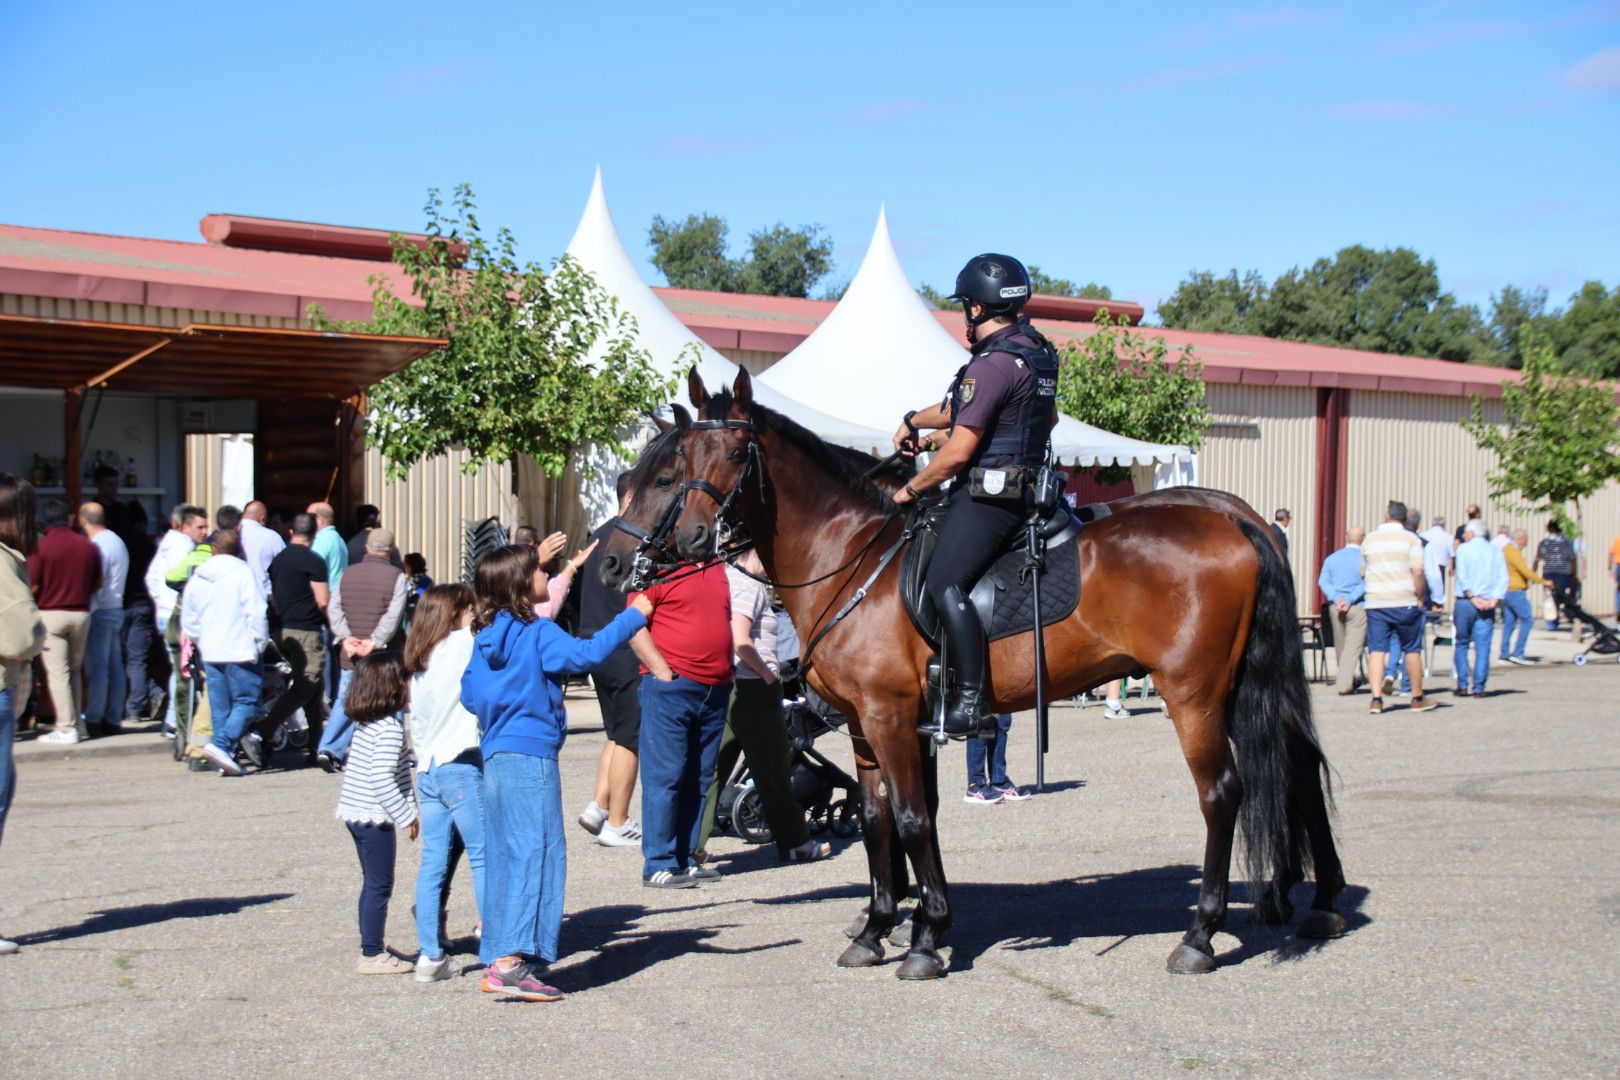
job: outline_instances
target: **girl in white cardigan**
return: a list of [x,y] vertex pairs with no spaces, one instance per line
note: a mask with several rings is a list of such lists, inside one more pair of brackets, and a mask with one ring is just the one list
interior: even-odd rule
[[475,598],[472,589],[459,583],[428,588],[418,602],[405,649],[405,669],[410,675],[410,731],[415,751],[423,846],[414,902],[420,950],[414,978],[421,983],[449,978],[451,962],[443,945],[441,899],[452,868],[452,832],[460,834],[470,864],[477,903],[484,901],[483,781],[477,718],[460,704],[461,680],[471,656],[474,641],[470,628]]

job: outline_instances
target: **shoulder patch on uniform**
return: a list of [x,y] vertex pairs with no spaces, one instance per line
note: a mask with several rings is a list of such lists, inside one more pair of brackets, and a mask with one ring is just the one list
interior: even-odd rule
[[971,402],[974,395],[976,380],[971,378],[964,378],[961,382],[959,390],[960,396],[964,403]]

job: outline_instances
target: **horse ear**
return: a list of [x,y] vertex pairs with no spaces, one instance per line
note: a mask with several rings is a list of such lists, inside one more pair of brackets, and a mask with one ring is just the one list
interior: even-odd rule
[[674,423],[668,420],[663,419],[656,412],[647,414],[660,433],[667,433],[675,427]]
[[739,416],[746,416],[747,410],[753,404],[751,376],[746,369],[739,366],[739,371],[733,387],[733,397],[735,409]]
[[709,395],[695,365],[689,368],[687,379],[688,383],[689,397],[693,407],[701,413],[707,405],[709,400]]
[[675,419],[672,427],[677,431],[683,433],[690,429],[692,422],[692,416],[684,407],[677,403],[671,406]]

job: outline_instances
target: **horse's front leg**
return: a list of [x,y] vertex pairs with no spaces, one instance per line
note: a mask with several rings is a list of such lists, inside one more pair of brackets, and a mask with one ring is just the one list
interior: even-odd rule
[[866,967],[881,963],[884,958],[883,939],[895,925],[897,910],[906,886],[905,856],[899,845],[894,816],[881,770],[868,749],[857,739],[855,749],[864,845],[868,856],[870,881],[870,900],[864,924],[838,960],[840,967]]
[[923,745],[916,733],[917,716],[905,713],[903,719],[882,725],[873,745],[888,786],[888,799],[901,847],[909,860],[918,889],[918,901],[911,922],[911,947],[897,974],[901,979],[918,980],[937,978],[944,973],[945,963],[937,949],[952,920],[933,811],[937,805],[937,788],[929,771],[934,763],[924,761]]

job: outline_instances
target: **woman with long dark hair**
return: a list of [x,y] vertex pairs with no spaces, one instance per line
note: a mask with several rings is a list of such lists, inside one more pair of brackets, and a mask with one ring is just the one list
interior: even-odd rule
[[[37,501],[35,491],[28,481],[10,472],[0,474],[0,837],[3,831],[17,781],[12,751],[17,721],[28,701],[30,681],[30,661],[44,649],[45,629],[31,591],[27,560],[37,546]],[[18,952],[18,943],[0,937],[0,955]]]

